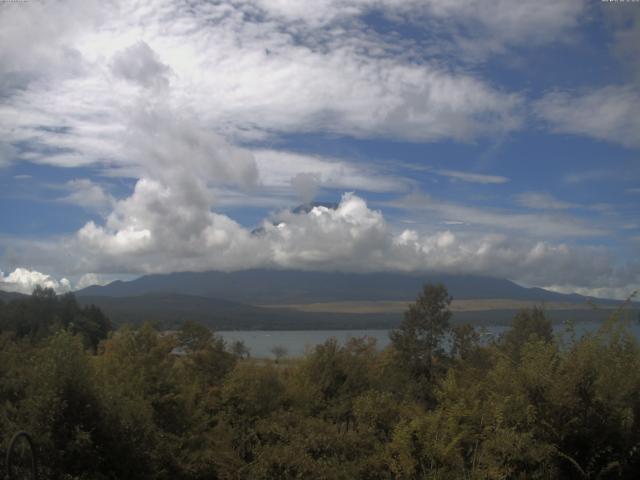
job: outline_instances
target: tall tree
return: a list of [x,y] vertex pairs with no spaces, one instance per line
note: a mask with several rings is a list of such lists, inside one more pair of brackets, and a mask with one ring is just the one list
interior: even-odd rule
[[539,340],[548,343],[553,340],[553,328],[551,320],[547,318],[542,307],[537,306],[530,309],[521,309],[515,316],[513,320],[511,329],[506,332],[502,335],[501,341],[504,347],[507,351],[514,359],[518,358],[523,347],[529,340]]
[[400,363],[408,367],[415,378],[424,378],[429,379],[433,378],[434,357],[443,354],[440,344],[444,336],[448,331],[451,314],[449,307],[452,299],[449,295],[445,286],[441,284],[426,284],[416,300],[405,313],[403,321],[398,329],[391,332],[389,336]]

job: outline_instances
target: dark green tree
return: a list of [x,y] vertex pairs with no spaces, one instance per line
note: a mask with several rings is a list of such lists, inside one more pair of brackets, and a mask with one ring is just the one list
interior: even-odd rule
[[434,364],[434,358],[443,356],[441,341],[449,329],[449,322],[451,315],[449,307],[452,300],[445,286],[441,284],[426,284],[416,300],[405,313],[404,319],[399,328],[390,332],[390,338],[399,363],[408,368],[414,377],[430,380],[433,376]]
[[540,340],[547,343],[552,341],[553,337],[553,330],[551,320],[547,318],[543,309],[537,306],[530,309],[521,309],[515,316],[512,322],[512,327],[503,336],[501,340],[504,347],[513,358],[518,358],[523,347],[529,340]]
[[473,326],[470,324],[455,325],[451,330],[452,336],[451,354],[454,358],[458,358],[464,360],[471,356],[472,353],[478,349],[480,336]]

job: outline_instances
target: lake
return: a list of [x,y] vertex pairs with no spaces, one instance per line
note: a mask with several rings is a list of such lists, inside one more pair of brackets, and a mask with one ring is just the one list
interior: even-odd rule
[[[239,340],[243,341],[250,350],[251,356],[260,358],[273,357],[271,350],[276,346],[281,346],[285,348],[289,357],[296,357],[304,355],[306,349],[323,343],[333,336],[342,344],[350,338],[367,336],[375,338],[380,349],[386,347],[389,342],[389,330],[302,330],[268,331],[252,330],[254,331],[217,331],[228,343]],[[495,338],[510,327],[495,325],[476,329],[482,333],[485,339]],[[584,322],[575,324],[576,335],[579,337],[588,332],[594,331],[602,324],[594,322]],[[640,340],[640,326],[637,322],[633,322],[631,327],[636,337]],[[554,325],[554,332],[559,333],[565,329],[564,325]]]

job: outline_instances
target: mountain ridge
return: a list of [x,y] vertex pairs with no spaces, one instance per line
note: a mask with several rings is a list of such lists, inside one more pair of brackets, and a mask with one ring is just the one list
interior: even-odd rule
[[618,301],[584,296],[577,294],[563,294],[536,287],[523,287],[509,280],[477,275],[461,275],[430,273],[355,273],[254,269],[231,272],[212,271],[204,272],[182,272],[146,275],[130,281],[116,281],[104,286],[92,286],[76,291],[76,296],[99,296],[122,297],[158,293],[192,295],[253,305],[272,305],[292,303],[312,303],[337,301],[414,300],[423,283],[443,283],[455,299],[475,299],[506,298],[515,300],[552,301],[579,303],[589,302],[616,303]]

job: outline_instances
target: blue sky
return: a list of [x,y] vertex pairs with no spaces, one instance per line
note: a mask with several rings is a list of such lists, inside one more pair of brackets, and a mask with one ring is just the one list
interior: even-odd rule
[[[248,0],[231,2],[98,2],[54,1],[0,4],[0,288],[28,291],[39,282],[63,290],[151,273],[207,269],[286,268],[358,271],[434,271],[493,275],[557,290],[623,298],[640,286],[640,3],[587,1],[373,0]],[[296,205],[316,201],[338,205],[293,212]]]

